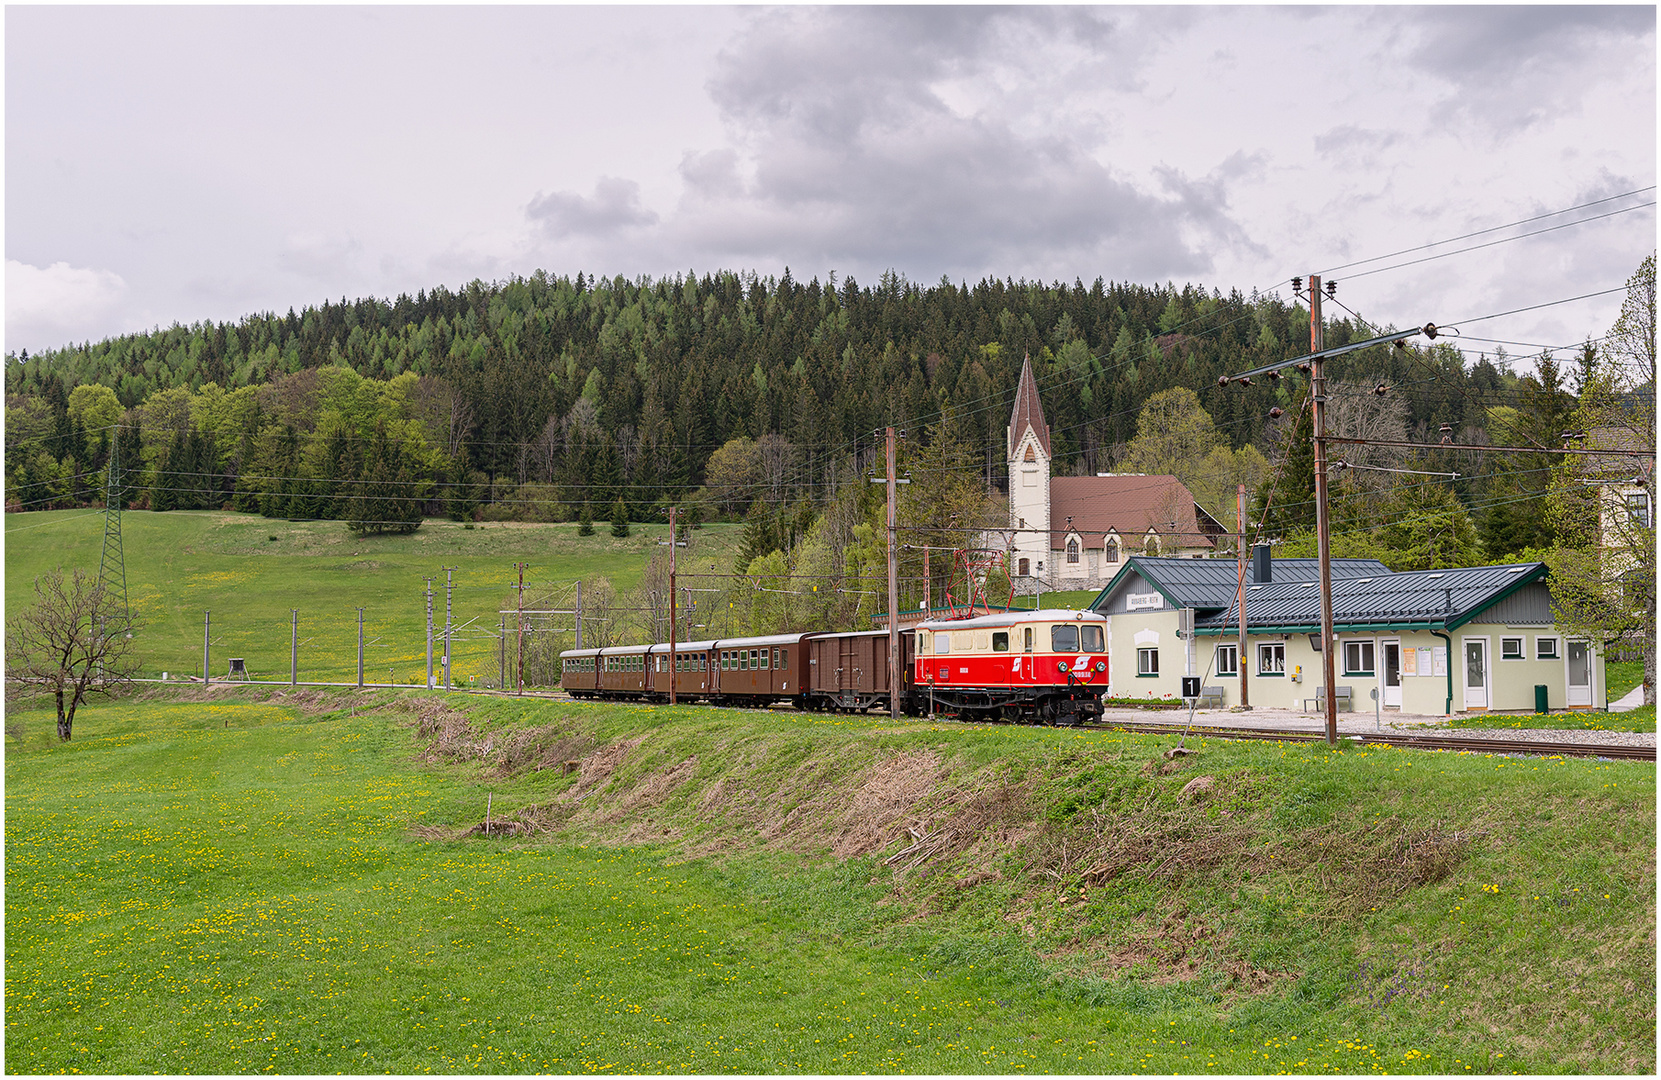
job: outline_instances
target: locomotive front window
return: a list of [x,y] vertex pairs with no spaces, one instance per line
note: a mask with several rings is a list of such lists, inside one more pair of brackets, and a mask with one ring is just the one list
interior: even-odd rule
[[1002,632],[994,632],[992,635],[992,647],[995,652],[1009,652],[1009,635],[1007,631]]
[[1079,644],[1078,626],[1070,624],[1057,624],[1052,626],[1052,652],[1077,652]]
[[1105,652],[1105,635],[1102,627],[1098,625],[1084,625],[1080,627],[1082,651],[1094,653]]

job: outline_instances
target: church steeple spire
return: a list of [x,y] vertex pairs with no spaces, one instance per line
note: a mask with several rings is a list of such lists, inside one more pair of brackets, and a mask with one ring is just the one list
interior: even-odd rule
[[1052,456],[1049,427],[1045,420],[1029,355],[1024,358],[1008,434],[1008,456],[1012,460],[1026,432],[1030,426],[1047,459]]

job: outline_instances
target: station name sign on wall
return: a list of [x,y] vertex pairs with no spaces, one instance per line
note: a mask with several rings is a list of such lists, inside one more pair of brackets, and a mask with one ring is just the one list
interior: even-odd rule
[[1126,594],[1126,608],[1130,611],[1149,609],[1160,609],[1164,607],[1164,598],[1159,592],[1132,594]]

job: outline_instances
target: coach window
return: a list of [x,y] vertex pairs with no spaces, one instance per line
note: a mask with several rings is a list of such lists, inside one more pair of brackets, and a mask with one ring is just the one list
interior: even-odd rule
[[779,670],[788,670],[789,649],[785,648],[778,651],[776,666]]
[[1082,652],[1099,653],[1105,651],[1105,635],[1102,627],[1098,625],[1085,625],[1080,627]]
[[1001,631],[992,633],[992,649],[996,652],[1009,652],[1009,635],[1007,631]]
[[1079,647],[1078,632],[1078,627],[1072,624],[1057,624],[1052,626],[1052,652],[1077,652]]
[[760,667],[764,670],[770,670],[771,650],[766,649],[759,650]]

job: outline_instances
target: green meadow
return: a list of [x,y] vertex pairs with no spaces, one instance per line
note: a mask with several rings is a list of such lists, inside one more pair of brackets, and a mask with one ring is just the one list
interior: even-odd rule
[[82,711],[72,744],[55,742],[50,711],[18,706],[7,712],[5,1063],[9,1072],[1293,1073],[1653,1072],[1655,1067],[1655,770],[1648,764],[1189,739],[1197,754],[1166,759],[1169,741],[1111,731],[989,727],[697,708],[599,706],[458,692],[160,688]]
[[[667,539],[668,525],[632,525],[630,538],[616,540],[602,523],[591,537],[579,537],[576,524],[458,523],[430,518],[411,536],[355,537],[339,522],[274,520],[229,512],[125,512],[122,525],[129,600],[140,622],[136,646],[147,678],[200,675],[205,615],[211,612],[211,674],[223,677],[229,657],[242,657],[254,680],[289,680],[292,610],[298,610],[300,681],[355,682],[358,607],[364,608],[365,681],[420,686],[426,677],[426,579],[432,577],[434,624],[444,623],[446,567],[453,567],[452,620],[460,628],[452,643],[454,681],[463,686],[497,681],[499,613],[516,607],[517,562],[526,563],[527,607],[552,599],[554,607],[571,607],[575,582],[607,578],[619,593],[637,587],[652,553]],[[6,515],[7,605],[25,602],[32,576],[60,565],[98,571],[103,541],[103,512],[80,510]],[[742,526],[712,525],[692,531],[692,547],[681,554],[685,570],[729,569],[741,540]],[[441,645],[435,637],[435,679]]]

